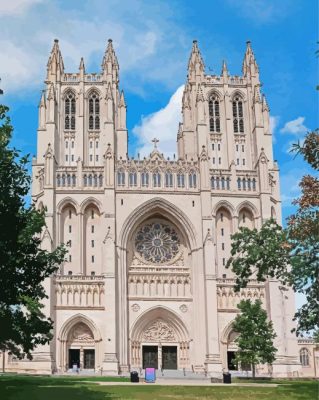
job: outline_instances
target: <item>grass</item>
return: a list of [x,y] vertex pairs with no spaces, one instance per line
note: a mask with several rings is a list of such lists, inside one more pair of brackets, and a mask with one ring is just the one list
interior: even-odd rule
[[[318,381],[297,380],[293,381],[273,381],[281,385],[277,387],[237,387],[225,385],[221,387],[217,386],[206,387],[184,386],[155,386],[151,384],[122,386],[116,386],[116,382],[127,378],[85,377],[58,377],[3,375],[0,379],[0,396],[1,400],[79,400],[174,400],[258,400],[318,400]],[[105,380],[114,381],[114,386],[100,386],[93,382],[96,380]]]

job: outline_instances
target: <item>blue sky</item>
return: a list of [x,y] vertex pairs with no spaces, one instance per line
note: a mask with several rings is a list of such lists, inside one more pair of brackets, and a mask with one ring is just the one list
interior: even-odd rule
[[70,72],[77,71],[81,55],[85,58],[86,71],[98,72],[108,37],[113,39],[120,65],[120,86],[124,89],[128,106],[129,154],[144,153],[149,150],[149,141],[155,134],[161,141],[159,146],[164,152],[173,153],[180,110],[181,86],[185,82],[188,58],[193,38],[197,39],[209,73],[220,73],[222,60],[226,60],[231,74],[240,74],[246,40],[250,39],[260,68],[264,92],[269,103],[274,135],[274,152],[281,168],[281,184],[284,218],[292,212],[291,200],[298,195],[298,181],[309,169],[299,157],[295,159],[287,152],[291,143],[302,138],[307,130],[318,127],[318,103],[315,88],[317,81],[317,60],[315,54],[317,46],[317,0],[238,0],[182,1],[92,0],[88,1],[36,0],[0,0],[0,67],[1,87],[6,91],[1,101],[10,106],[12,119],[15,129],[13,144],[24,152],[35,154],[36,150],[37,108],[46,71],[47,60],[54,38],[59,38],[66,71]]

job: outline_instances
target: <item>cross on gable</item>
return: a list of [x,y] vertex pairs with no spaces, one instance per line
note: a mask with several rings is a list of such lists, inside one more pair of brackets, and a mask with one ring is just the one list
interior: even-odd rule
[[154,144],[154,149],[158,148],[157,147],[157,143],[160,141],[156,138],[155,137],[152,141]]

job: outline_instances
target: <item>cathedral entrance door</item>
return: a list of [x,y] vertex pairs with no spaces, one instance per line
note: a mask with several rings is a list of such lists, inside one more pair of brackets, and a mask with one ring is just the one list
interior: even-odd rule
[[177,368],[177,346],[163,346],[162,349],[162,368],[165,369],[176,370]]
[[74,364],[76,364],[79,369],[80,365],[80,349],[69,349],[69,368],[72,369]]
[[158,346],[143,346],[143,369],[148,368],[153,368],[158,369]]
[[87,349],[89,350],[84,350],[84,369],[94,369],[95,367],[95,350]]

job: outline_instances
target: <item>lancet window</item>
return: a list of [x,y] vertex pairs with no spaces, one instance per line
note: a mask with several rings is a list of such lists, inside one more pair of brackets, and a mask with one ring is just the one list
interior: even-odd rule
[[75,124],[76,104],[75,97],[74,93],[70,92],[68,92],[65,98],[64,104],[65,106],[65,130],[75,130]]
[[117,174],[117,180],[118,186],[125,186],[125,172],[123,170],[119,170]]
[[98,94],[96,92],[92,92],[90,95],[89,100],[89,129],[92,130],[99,130],[100,128],[100,102]]
[[242,98],[238,95],[234,99],[232,103],[233,115],[233,123],[234,133],[243,133],[244,131],[244,125],[243,106],[243,102]]
[[210,131],[213,132],[220,132],[220,105],[218,97],[216,95],[212,95],[209,100],[209,121]]
[[153,173],[153,187],[161,187],[161,174],[157,171]]
[[135,172],[130,172],[129,175],[129,184],[132,188],[132,186],[137,186],[137,173]]
[[165,187],[173,187],[173,174],[169,171],[168,170],[165,174]]
[[302,366],[309,366],[309,353],[307,349],[305,348],[304,348],[300,350],[300,362]]
[[142,172],[141,177],[141,183],[142,187],[148,187],[149,185],[149,176],[148,172]]
[[196,179],[196,173],[193,171],[192,170],[189,174],[189,187],[192,188],[196,188],[197,184]]
[[177,174],[177,185],[179,188],[183,188],[185,185],[185,178],[184,174],[180,172],[180,173]]

